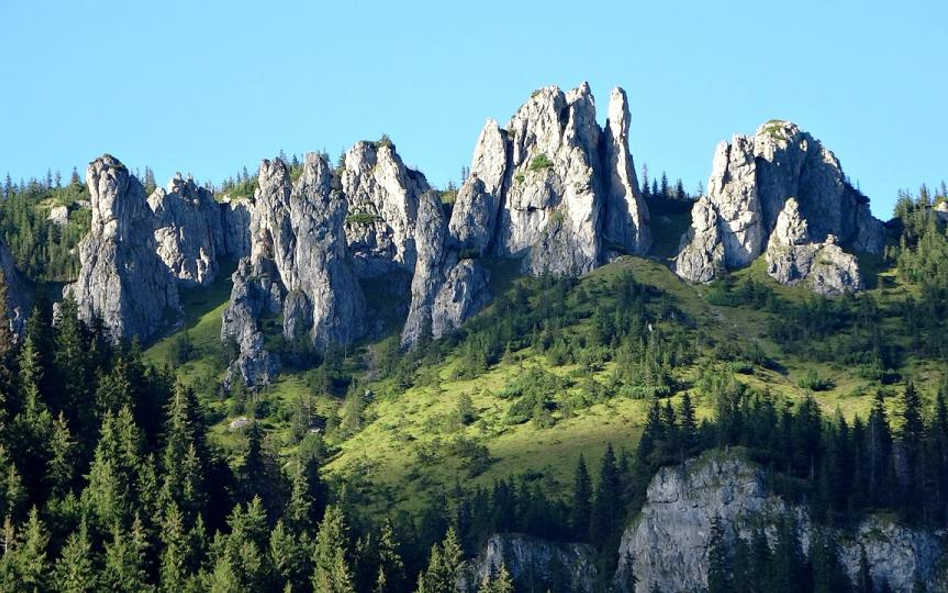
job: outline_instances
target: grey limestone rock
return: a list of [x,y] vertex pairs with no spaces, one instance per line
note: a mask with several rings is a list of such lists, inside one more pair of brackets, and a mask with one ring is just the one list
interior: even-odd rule
[[12,255],[4,243],[0,239],[0,271],[3,275],[7,290],[7,313],[11,328],[16,335],[21,335],[26,327],[26,321],[29,315],[30,298],[26,285],[15,268],[15,264]]
[[870,215],[868,200],[849,184],[836,157],[817,140],[791,122],[773,120],[759,128],[754,137],[739,136],[717,147],[706,196],[699,200],[694,207],[692,227],[685,236],[676,263],[677,274],[692,282],[706,282],[714,278],[720,269],[732,269],[747,265],[765,252],[772,239],[780,215],[790,198],[794,198],[799,217],[807,223],[808,241],[822,244],[832,235],[840,245],[854,250],[878,253],[883,249],[882,223]]
[[225,251],[220,207],[209,190],[194,183],[193,179],[186,179],[178,173],[169,183],[167,188],[157,188],[148,199],[148,204],[154,214],[155,222],[154,236],[158,255],[183,286],[205,286],[213,283],[217,276],[219,255]]
[[508,570],[518,590],[531,591],[560,590],[582,593],[591,593],[594,589],[597,577],[596,552],[592,546],[576,543],[555,543],[516,533],[510,534],[496,534],[490,537],[479,555],[465,566],[459,589],[470,592],[476,591],[480,582],[485,578],[491,578],[497,574],[502,564]]
[[109,154],[91,162],[85,175],[91,198],[92,222],[90,232],[79,245],[81,268],[77,282],[67,287],[64,291],[75,298],[81,316],[86,322],[99,317],[115,339],[148,339],[161,329],[175,322],[180,314],[177,283],[170,270],[158,255],[154,232],[154,216],[148,205],[142,184],[120,162]]

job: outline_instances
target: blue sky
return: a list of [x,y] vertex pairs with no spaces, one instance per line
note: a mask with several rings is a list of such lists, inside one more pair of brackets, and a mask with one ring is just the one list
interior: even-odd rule
[[534,88],[552,83],[569,89],[588,79],[599,100],[599,119],[604,118],[609,88],[618,84],[628,91],[633,116],[632,149],[636,162],[684,179],[688,189],[707,179],[715,144],[737,133],[750,133],[770,118],[793,119],[835,151],[848,174],[872,197],[875,214],[889,217],[897,189],[948,178],[948,2],[937,0],[891,2],[803,0],[791,3],[707,1],[621,2],[280,2],[206,1],[117,2],[0,0],[0,176],[8,171],[15,178],[43,175],[48,166],[65,174],[104,152],[111,152],[133,169],[151,165],[161,184],[177,170],[217,181],[282,149],[289,153],[326,149],[334,156],[358,140],[389,134],[408,164],[421,169],[436,186],[455,178],[469,161],[478,132],[488,115],[505,123]]

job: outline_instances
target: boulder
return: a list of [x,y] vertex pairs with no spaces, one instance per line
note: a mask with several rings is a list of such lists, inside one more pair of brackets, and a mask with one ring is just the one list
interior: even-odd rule
[[177,283],[173,274],[158,254],[153,211],[149,208],[142,185],[121,162],[110,155],[105,155],[91,162],[85,175],[91,198],[92,220],[90,232],[79,245],[81,267],[77,282],[67,287],[65,293],[75,298],[81,318],[88,322],[95,318],[99,318],[115,340],[138,338],[144,341],[163,328],[176,323],[180,313]]

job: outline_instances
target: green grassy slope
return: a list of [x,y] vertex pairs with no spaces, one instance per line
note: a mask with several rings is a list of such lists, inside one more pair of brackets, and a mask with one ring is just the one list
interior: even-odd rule
[[[342,394],[320,389],[320,370],[284,372],[275,384],[255,396],[266,403],[259,416],[279,449],[287,454],[293,449],[292,410],[298,401],[311,401],[318,415],[329,419],[322,435],[330,453],[324,471],[330,480],[344,478],[354,503],[379,508],[391,502],[401,508],[419,508],[433,495],[450,489],[457,483],[486,485],[499,478],[526,474],[542,480],[552,495],[568,486],[578,455],[597,460],[608,442],[619,448],[632,446],[640,434],[649,401],[627,397],[596,397],[589,395],[607,388],[617,368],[614,359],[590,370],[577,364],[553,365],[551,357],[528,348],[505,353],[500,362],[475,377],[459,376],[461,353],[451,351],[430,365],[423,361],[412,386],[403,388],[395,377],[379,377],[374,362],[380,350],[392,346],[392,335],[381,342],[361,344],[342,364],[355,374],[356,389],[368,399],[359,427],[337,430],[343,406]],[[667,267],[653,260],[625,257],[584,277],[567,300],[567,309],[577,310],[576,321],[562,332],[578,336],[589,329],[588,309],[613,297],[604,291],[611,279],[630,272],[638,283],[660,289],[691,325],[690,333],[716,343],[761,349],[774,364],[743,368],[737,380],[792,400],[808,394],[799,384],[810,371],[831,382],[830,388],[813,394],[828,415],[839,409],[847,417],[867,414],[875,384],[841,364],[806,361],[783,351],[767,334],[768,322],[775,312],[748,306],[720,306],[709,303],[710,286],[691,286],[679,280]],[[186,329],[196,355],[176,368],[179,378],[195,386],[212,412],[214,438],[227,449],[237,450],[241,439],[226,426],[234,416],[231,398],[215,387],[225,371],[219,345],[220,316],[229,294],[229,281],[224,274],[212,289],[185,294]],[[524,375],[538,369],[564,379],[564,387],[552,395],[557,405],[550,428],[531,422],[513,424],[505,420],[517,398],[505,399],[498,395]],[[700,417],[710,415],[712,406],[695,386],[709,363],[702,357],[673,369],[676,391],[671,400],[676,404],[684,391],[690,391]],[[768,287],[788,303],[801,302],[808,297],[804,291],[775,285],[759,262],[733,275],[738,282],[750,278]],[[893,302],[911,291],[884,269],[867,293],[881,303]],[[145,352],[148,361],[171,365],[177,334],[162,338]],[[942,372],[933,361],[907,360],[905,368],[922,379],[934,378]],[[520,282],[504,267],[495,270],[495,293],[501,293]],[[473,413],[465,424],[457,419],[461,395],[469,396]],[[593,304],[580,304],[577,290],[582,289]],[[488,319],[497,314],[491,306],[480,315]]]

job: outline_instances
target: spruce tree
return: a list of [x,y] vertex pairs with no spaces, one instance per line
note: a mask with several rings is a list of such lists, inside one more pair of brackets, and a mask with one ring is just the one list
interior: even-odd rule
[[603,457],[593,503],[590,534],[591,543],[601,548],[611,541],[620,526],[622,517],[621,483],[614,450],[609,443]]
[[78,529],[68,536],[60,556],[55,565],[53,580],[56,590],[66,593],[92,593],[99,589],[98,571],[93,561],[94,557],[91,538],[88,532],[87,524],[83,522]]
[[592,513],[593,485],[583,456],[581,453],[576,466],[574,477],[572,504],[570,512],[570,526],[573,532],[573,536],[579,541],[584,541],[588,538]]
[[349,555],[350,541],[345,517],[340,507],[334,505],[327,507],[323,520],[319,526],[313,557],[314,572],[312,578],[312,584],[315,591],[327,593],[347,593],[354,592],[353,577]]

